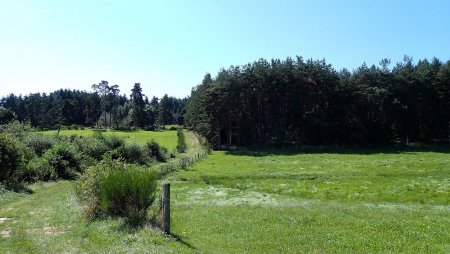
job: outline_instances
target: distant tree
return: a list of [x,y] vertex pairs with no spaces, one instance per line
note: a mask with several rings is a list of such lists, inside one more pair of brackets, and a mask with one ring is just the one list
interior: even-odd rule
[[107,81],[101,81],[101,82],[97,84],[93,84],[92,87],[100,96],[101,98],[101,109],[104,114],[104,126],[107,127],[107,121],[108,101],[108,96],[110,92],[110,88]]
[[75,116],[75,106],[73,102],[71,100],[67,99],[64,102],[60,112],[59,118],[61,124],[68,125],[74,122]]
[[117,128],[118,122],[118,113],[119,99],[119,95],[120,89],[119,91],[119,87],[116,83],[116,85],[110,86],[109,89],[109,94],[108,94],[111,107],[110,112],[111,112],[110,121],[110,128],[112,128],[113,121]]
[[85,116],[85,124],[92,126],[96,123],[102,112],[101,111],[100,107],[101,103],[100,104],[100,99],[97,93],[92,93],[94,94],[89,94],[86,99],[86,104],[84,112]]
[[145,118],[145,111],[144,113],[145,103],[143,98],[142,89],[139,83],[135,83],[133,88],[131,91],[131,97],[130,95],[131,101],[131,115],[132,121],[135,126],[142,127],[144,126]]
[[165,125],[171,123],[171,110],[169,98],[167,94],[165,94],[161,100],[160,100],[158,108],[158,112],[157,125],[160,126],[160,127]]
[[0,106],[0,124],[6,124],[16,119],[17,118],[14,112],[2,106]]

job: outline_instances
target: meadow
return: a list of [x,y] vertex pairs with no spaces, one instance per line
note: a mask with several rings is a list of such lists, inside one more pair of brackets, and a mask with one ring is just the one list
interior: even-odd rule
[[[176,147],[177,143],[177,138],[175,130],[158,131],[146,131],[142,130],[130,131],[120,131],[109,130],[105,131],[102,131],[102,134],[107,135],[113,135],[124,138],[126,142],[131,143],[136,143],[140,145],[144,145],[148,141],[154,140],[164,147],[171,151]],[[59,135],[72,136],[70,135],[85,136],[91,136],[94,134],[94,130],[90,129],[83,130],[61,130]],[[43,131],[38,133],[49,135],[54,135],[58,133],[55,129],[50,131]]]
[[[237,152],[215,151],[207,159],[198,162],[186,170],[170,173],[163,181],[171,182],[172,194],[172,237],[165,237],[160,230],[150,225],[139,228],[128,228],[120,218],[88,222],[83,220],[72,193],[74,182],[66,181],[34,184],[28,187],[34,194],[3,195],[0,199],[0,249],[5,253],[31,252],[60,253],[124,253],[311,253],[450,253],[450,155],[447,151],[391,150],[354,150],[329,152],[281,151],[269,152],[243,151]],[[196,145],[194,135],[188,135],[191,149]]]
[[208,159],[197,164],[188,170],[171,176],[174,196],[173,231],[196,249],[214,253],[368,253],[450,253],[450,154],[442,152],[406,151],[370,151],[354,150],[334,153],[272,152],[214,152]]

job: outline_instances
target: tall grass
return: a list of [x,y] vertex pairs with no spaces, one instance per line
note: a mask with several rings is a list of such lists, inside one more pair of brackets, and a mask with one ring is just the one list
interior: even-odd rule
[[104,158],[106,159],[97,165],[90,167],[77,184],[75,190],[78,199],[83,207],[85,217],[89,219],[100,217],[105,215],[123,217],[133,224],[144,222],[147,218],[147,211],[155,200],[157,184],[157,173],[146,168],[136,165],[127,165],[120,161],[114,161],[110,158]]
[[147,217],[147,210],[153,203],[155,199],[157,185],[155,172],[136,167],[129,167],[123,170],[115,171],[110,172],[100,184],[100,206],[103,212],[112,215],[124,217],[130,222],[134,224],[145,221]]
[[176,148],[179,153],[184,153],[186,151],[187,147],[184,133],[182,129],[180,127],[177,131],[178,143]]

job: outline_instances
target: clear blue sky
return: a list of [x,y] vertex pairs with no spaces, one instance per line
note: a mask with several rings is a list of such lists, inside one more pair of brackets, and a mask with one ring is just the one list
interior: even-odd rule
[[181,98],[189,94],[192,87],[200,83],[205,73],[209,72],[214,75],[223,67],[246,64],[262,57],[268,59],[300,56],[316,59],[324,58],[338,70],[344,67],[354,69],[363,63],[376,64],[383,58],[391,58],[393,63],[400,61],[405,54],[417,59],[437,57],[443,61],[450,60],[450,1],[422,1],[368,0],[342,1],[224,0],[146,1],[56,0],[46,1],[0,0],[0,97],[10,93],[25,94],[33,92],[49,92],[61,88],[77,89],[90,91],[92,84],[105,80],[120,86],[121,92],[128,95],[134,82],[141,82],[145,95],[161,97],[164,93]]

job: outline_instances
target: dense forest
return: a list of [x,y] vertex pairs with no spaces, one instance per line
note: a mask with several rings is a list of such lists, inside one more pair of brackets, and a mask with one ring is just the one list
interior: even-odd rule
[[35,127],[52,129],[61,125],[68,126],[72,125],[105,127],[119,129],[128,128],[132,126],[151,129],[160,126],[171,124],[183,124],[183,117],[186,99],[180,99],[168,96],[167,94],[160,99],[154,97],[150,100],[142,92],[141,84],[136,83],[131,91],[130,98],[124,94],[120,95],[119,85],[109,85],[107,81],[102,81],[92,86],[93,92],[63,89],[47,94],[36,93],[24,96],[11,94],[1,99],[0,104],[0,124],[6,123],[15,120],[28,123]]
[[267,61],[263,59],[241,66],[232,66],[228,69],[223,69],[213,78],[209,73],[205,76],[202,83],[193,89],[186,108],[185,125],[205,136],[217,146],[230,145],[259,147],[265,146],[334,144],[332,145],[357,144],[368,145],[416,142],[432,143],[450,141],[450,60],[444,63],[435,58],[430,61],[426,59],[414,63],[411,57],[405,56],[403,61],[390,68],[391,60],[383,59],[378,66],[368,66],[364,64],[352,72],[345,69],[337,71],[324,60],[305,60],[301,57]]

